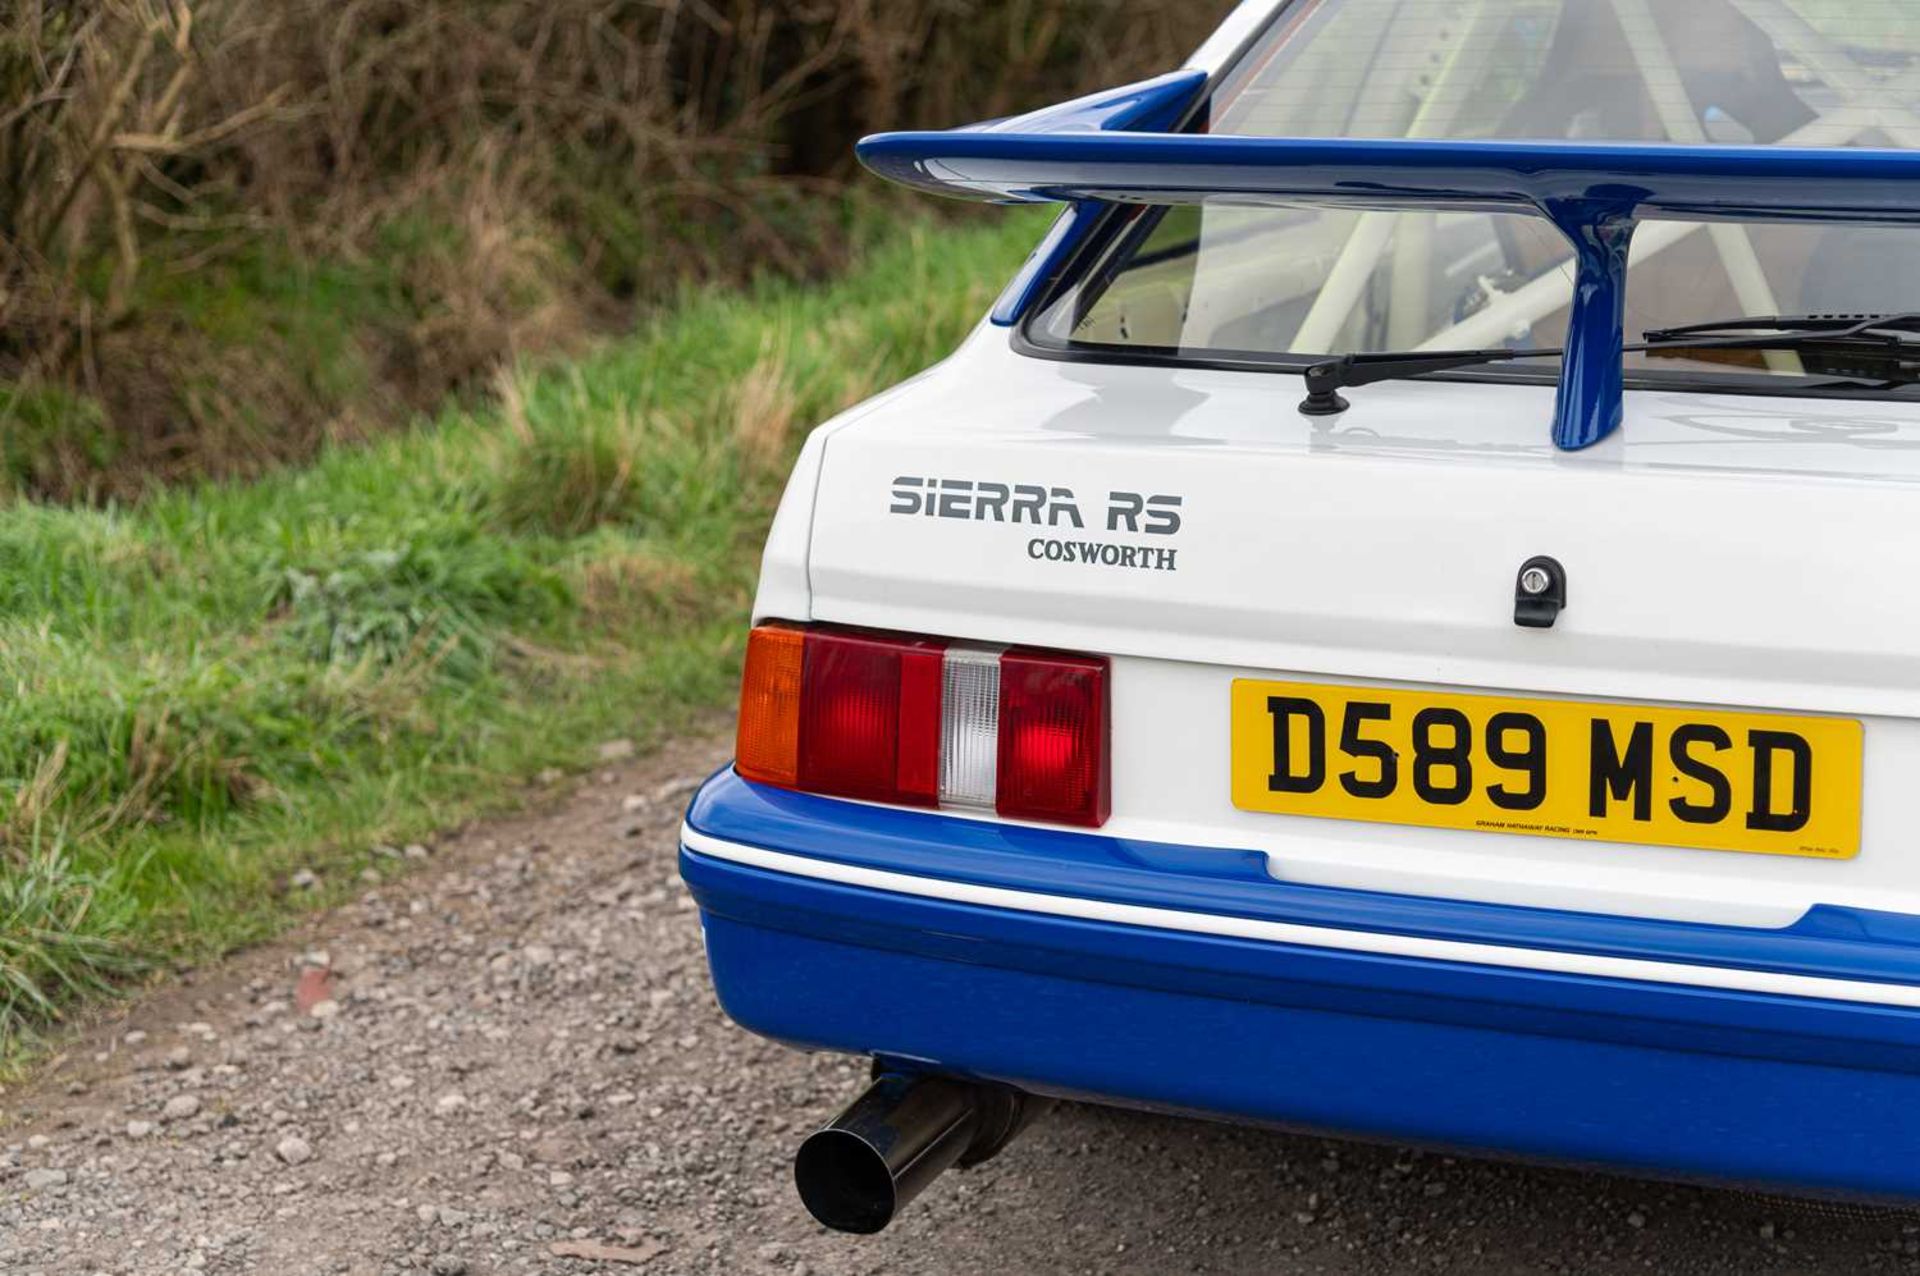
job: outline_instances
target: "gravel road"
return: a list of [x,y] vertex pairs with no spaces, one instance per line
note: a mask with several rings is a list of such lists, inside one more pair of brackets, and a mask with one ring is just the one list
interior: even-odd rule
[[78,1034],[62,1059],[0,1102],[0,1273],[45,1273],[718,1273],[1041,1273],[1060,1272],[1852,1273],[1920,1270],[1920,1215],[1830,1216],[1758,1198],[1088,1108],[1059,1107],[997,1161],[939,1182],[885,1236],[857,1241],[813,1226],[789,1188],[789,1157],[797,1139],[859,1089],[860,1062],[802,1055],[751,1038],[722,1019],[707,984],[692,904],[674,873],[675,832],[687,791],[725,752],[706,738],[590,779],[540,815],[472,829],[411,853],[419,870],[317,920],[287,942],[196,973]]

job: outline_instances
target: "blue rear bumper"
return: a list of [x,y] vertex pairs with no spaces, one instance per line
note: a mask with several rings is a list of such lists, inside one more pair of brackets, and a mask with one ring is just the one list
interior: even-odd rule
[[[1262,858],[886,810],[750,786],[727,770],[708,782],[691,807],[681,869],[702,908],[714,980],[726,1011],[748,1029],[805,1047],[880,1055],[1059,1095],[1783,1190],[1920,1200],[1920,1010],[1866,1000],[1778,994],[1671,981],[1671,970],[1780,973],[1885,988],[1894,1002],[1920,981],[1920,925],[1903,916],[1822,907],[1782,932],[1630,920],[1299,887],[1272,881]],[[1291,923],[1356,932],[1658,962],[1668,982],[1340,949],[1005,907],[1002,892],[1112,904],[1112,913],[1148,904],[1194,916]],[[799,855],[854,883],[740,861],[753,850]],[[932,884],[958,899],[874,887],[874,872]]]

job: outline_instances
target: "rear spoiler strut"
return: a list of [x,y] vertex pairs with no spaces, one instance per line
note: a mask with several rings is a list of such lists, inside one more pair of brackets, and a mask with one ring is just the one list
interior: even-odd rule
[[1015,118],[951,131],[890,133],[864,138],[857,150],[862,163],[887,180],[938,194],[1000,203],[1067,203],[1070,208],[996,307],[996,322],[1015,322],[1086,233],[1099,207],[1114,204],[1305,205],[1383,211],[1425,210],[1530,213],[1551,221],[1574,246],[1576,275],[1553,429],[1555,445],[1568,451],[1593,445],[1617,429],[1622,415],[1625,274],[1633,232],[1641,221],[1837,223],[1894,226],[1920,225],[1920,151],[1673,144],[1275,138],[1166,132],[1187,115],[1207,86],[1203,72],[1182,71]]

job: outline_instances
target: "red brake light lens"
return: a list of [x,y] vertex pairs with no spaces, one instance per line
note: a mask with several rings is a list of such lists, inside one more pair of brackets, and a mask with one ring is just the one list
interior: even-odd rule
[[1003,816],[1097,827],[1104,823],[1110,811],[1110,772],[1107,749],[1109,706],[1107,664],[1103,659],[1015,649],[1002,654],[997,809]]

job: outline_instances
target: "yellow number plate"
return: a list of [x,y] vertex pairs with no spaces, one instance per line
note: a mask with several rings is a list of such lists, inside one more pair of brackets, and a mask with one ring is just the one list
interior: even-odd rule
[[1231,789],[1234,806],[1251,811],[1506,833],[1840,859],[1858,854],[1863,730],[1857,720],[1376,689],[1239,679],[1232,687]]

